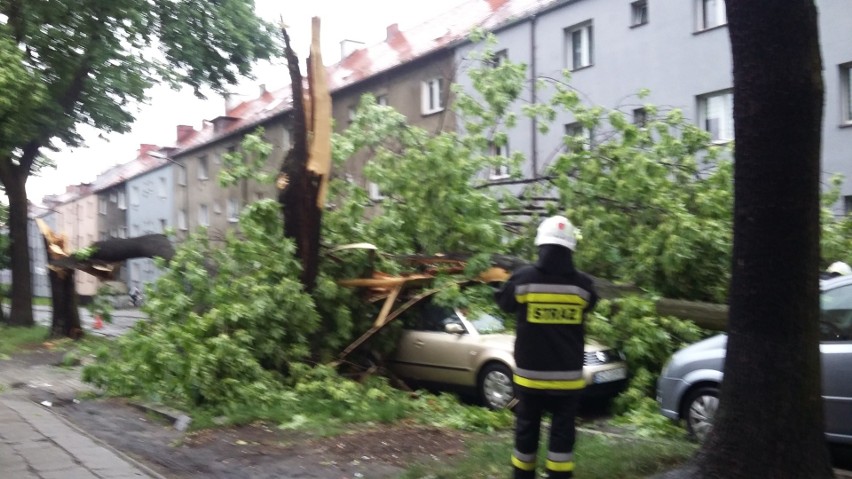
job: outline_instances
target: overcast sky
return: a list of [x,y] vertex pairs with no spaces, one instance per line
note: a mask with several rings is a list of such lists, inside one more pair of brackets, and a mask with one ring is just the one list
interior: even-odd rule
[[[63,193],[66,185],[93,181],[98,174],[111,166],[129,161],[135,157],[139,144],[150,143],[166,146],[173,144],[176,134],[176,125],[185,124],[200,128],[203,119],[211,119],[224,113],[224,99],[211,95],[207,102],[196,99],[191,91],[175,92],[165,87],[156,87],[149,92],[149,103],[140,107],[131,131],[123,135],[114,134],[103,137],[95,130],[81,130],[86,138],[86,147],[56,152],[43,151],[57,163],[57,169],[44,171],[39,177],[31,177],[26,185],[31,202],[40,203],[43,195]],[[340,56],[340,42],[346,39],[360,41],[370,45],[384,41],[387,26],[396,22],[402,30],[445,12],[465,0],[431,0],[427,2],[415,2],[396,0],[314,0],[307,2],[292,0],[256,0],[257,11],[262,17],[277,23],[281,17],[287,26],[296,51],[300,58],[305,58],[310,41],[311,18],[318,15],[322,21],[322,35],[323,59],[326,64],[336,63]],[[237,92],[256,97],[261,83],[272,89],[286,84],[287,73],[283,60],[257,66],[257,80],[243,82]]]

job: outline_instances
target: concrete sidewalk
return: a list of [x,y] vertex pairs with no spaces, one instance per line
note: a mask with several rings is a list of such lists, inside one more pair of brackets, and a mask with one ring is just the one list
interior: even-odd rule
[[103,479],[162,478],[159,474],[102,444],[44,407],[25,399],[11,396],[0,396],[0,477],[11,479]]

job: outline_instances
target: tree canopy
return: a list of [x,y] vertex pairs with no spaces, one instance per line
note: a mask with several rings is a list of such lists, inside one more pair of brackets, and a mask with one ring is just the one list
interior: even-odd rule
[[0,0],[0,61],[4,66],[0,74],[0,179],[9,199],[14,281],[12,323],[31,325],[29,259],[26,241],[26,182],[44,148],[82,145],[80,127],[86,125],[103,133],[129,131],[137,105],[146,100],[146,91],[157,82],[166,82],[172,86],[189,85],[199,97],[205,85],[220,93],[249,73],[253,61],[275,53],[273,28],[255,15],[252,0],[114,0],[60,0],[42,1]]

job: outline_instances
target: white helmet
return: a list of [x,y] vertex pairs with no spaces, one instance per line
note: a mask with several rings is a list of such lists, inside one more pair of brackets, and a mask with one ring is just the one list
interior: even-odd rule
[[571,222],[564,216],[553,216],[546,219],[539,225],[535,241],[535,245],[552,244],[559,245],[568,248],[573,251],[575,248],[577,239],[575,233],[575,229]]
[[843,276],[852,274],[852,268],[846,263],[839,261],[833,263],[828,267],[826,271],[834,275]]

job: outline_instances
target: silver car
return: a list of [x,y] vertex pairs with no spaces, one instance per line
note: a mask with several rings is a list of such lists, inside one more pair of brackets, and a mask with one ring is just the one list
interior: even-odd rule
[[[425,303],[402,317],[404,327],[394,352],[386,359],[390,370],[402,378],[440,389],[455,389],[475,392],[482,404],[493,409],[505,407],[513,397],[512,372],[515,366],[513,356],[515,336],[506,332],[502,319],[486,314],[469,317],[461,311]],[[615,396],[626,387],[628,372],[624,357],[617,351],[588,340],[585,349],[584,376],[587,384],[583,396],[607,399]]]
[[[852,444],[852,358],[852,275],[822,281],[820,329],[821,339],[820,347],[822,362],[822,394],[824,405],[826,436],[829,442]],[[673,355],[664,367],[657,384],[657,399],[660,405],[662,414],[674,420],[684,419],[689,432],[699,440],[703,440],[712,427],[713,419],[719,404],[718,398],[726,349],[727,336],[723,334],[706,339],[681,350]]]

